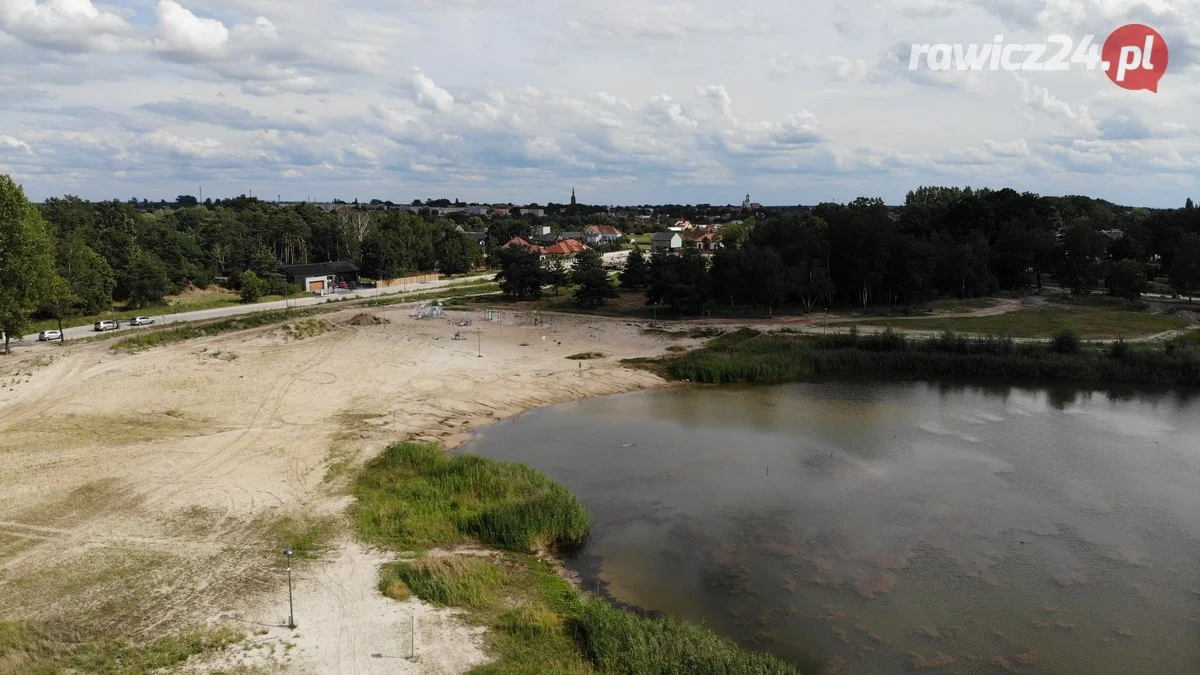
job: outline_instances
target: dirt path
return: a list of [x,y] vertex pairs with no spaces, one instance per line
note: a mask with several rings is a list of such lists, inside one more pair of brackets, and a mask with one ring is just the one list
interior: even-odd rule
[[[642,335],[637,325],[578,317],[559,317],[556,332],[477,320],[472,328],[410,318],[406,307],[373,311],[391,323],[365,326],[345,325],[358,308],[320,317],[333,329],[299,341],[277,327],[190,341],[136,355],[113,354],[105,342],[55,348],[49,364],[40,355],[0,361],[0,577],[0,620],[66,620],[109,634],[149,637],[224,615],[223,624],[265,629],[247,653],[299,672],[408,672],[392,656],[405,647],[392,639],[417,615],[418,659],[412,672],[459,672],[482,659],[477,639],[450,614],[414,602],[394,604],[375,591],[376,570],[383,557],[346,542],[319,562],[296,562],[296,599],[303,612],[299,631],[266,627],[286,616],[287,599],[279,530],[285,517],[301,523],[332,518],[345,534],[346,478],[353,468],[394,441],[413,437],[455,445],[478,427],[534,407],[664,384],[657,376],[620,367],[619,358],[657,355],[674,342]],[[581,362],[564,358],[585,351],[603,352],[607,358]],[[472,340],[452,341],[455,331],[466,331]]]

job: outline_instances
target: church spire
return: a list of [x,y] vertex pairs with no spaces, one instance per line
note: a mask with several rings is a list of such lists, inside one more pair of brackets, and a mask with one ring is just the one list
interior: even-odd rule
[[574,187],[572,187],[571,200],[571,205],[573,206],[577,204],[576,198],[575,191]]

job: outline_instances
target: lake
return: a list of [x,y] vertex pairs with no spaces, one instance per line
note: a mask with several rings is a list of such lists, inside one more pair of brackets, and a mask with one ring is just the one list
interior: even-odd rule
[[629,605],[702,623],[753,648],[768,650],[812,670],[843,673],[1065,673],[1116,674],[1200,673],[1200,399],[1169,391],[1109,392],[1002,385],[858,380],[750,388],[685,387],[596,399],[538,410],[486,428],[460,451],[530,464],[571,489],[592,513],[596,523],[585,547],[565,560],[591,588]]

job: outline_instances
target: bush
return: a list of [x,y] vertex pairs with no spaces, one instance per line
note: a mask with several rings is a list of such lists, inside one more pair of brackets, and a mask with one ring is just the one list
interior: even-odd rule
[[266,285],[264,281],[256,274],[252,271],[247,270],[239,276],[240,294],[242,303],[253,303],[258,301],[264,293]]
[[1109,354],[1111,358],[1119,360],[1126,360],[1130,358],[1132,354],[1132,347],[1122,339],[1111,346]]
[[1054,353],[1066,355],[1079,354],[1083,352],[1083,345],[1079,334],[1074,331],[1068,329],[1060,332],[1051,340],[1050,349]]

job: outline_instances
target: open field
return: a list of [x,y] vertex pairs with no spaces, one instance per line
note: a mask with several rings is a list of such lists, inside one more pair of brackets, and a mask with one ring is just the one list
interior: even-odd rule
[[[243,635],[196,669],[259,669],[263,672],[420,672],[465,670],[486,660],[481,632],[450,610],[412,599],[397,603],[378,592],[379,570],[392,556],[354,543],[349,517],[350,480],[364,462],[397,440],[422,440],[454,446],[475,428],[536,406],[661,385],[661,378],[620,366],[621,358],[662,354],[673,341],[641,333],[640,326],[586,317],[557,317],[556,331],[515,325],[515,314],[500,325],[476,316],[469,341],[450,340],[459,328],[444,320],[415,321],[407,306],[372,309],[352,308],[319,315],[322,331],[269,326],[166,344],[133,354],[111,350],[114,340],[65,345],[48,355],[27,352],[0,362],[0,644],[32,670],[58,668],[67,635],[89,665],[121,653],[138,654],[148,663],[169,665],[226,640],[230,628]],[[284,547],[295,549],[296,632],[280,626],[287,621]],[[395,656],[407,652],[409,630],[416,634],[418,659],[412,663]],[[580,363],[567,356],[602,350],[605,357]],[[388,323],[349,321],[364,310]],[[85,670],[116,673],[120,668],[98,665]]]
[[1103,309],[1085,306],[1068,309],[1039,311],[1027,309],[1001,314],[982,316],[879,319],[870,319],[854,322],[836,322],[826,324],[832,328],[856,324],[865,326],[890,327],[900,330],[933,331],[952,330],[956,332],[1000,335],[1021,338],[1047,338],[1067,329],[1077,331],[1084,339],[1109,339],[1141,337],[1185,328],[1188,324],[1186,320],[1162,314]]

